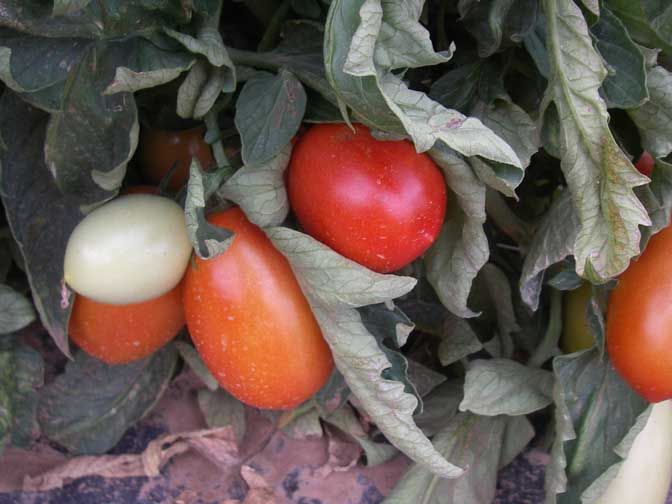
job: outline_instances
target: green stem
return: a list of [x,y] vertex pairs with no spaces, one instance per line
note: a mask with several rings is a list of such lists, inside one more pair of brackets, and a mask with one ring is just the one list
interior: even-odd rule
[[551,289],[551,307],[549,321],[547,329],[540,343],[528,361],[528,366],[533,367],[540,367],[547,360],[555,354],[562,328],[562,292],[555,289]]
[[282,26],[288,15],[291,7],[291,0],[284,0],[282,2],[273,15],[257,48],[259,52],[268,51],[274,47],[282,29]]

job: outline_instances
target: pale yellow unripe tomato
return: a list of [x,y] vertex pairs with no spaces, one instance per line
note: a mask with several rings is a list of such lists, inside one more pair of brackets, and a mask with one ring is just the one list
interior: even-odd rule
[[645,427],[636,437],[626,459],[623,462],[616,477],[612,481],[603,495],[597,500],[596,504],[664,504],[672,478],[672,399],[654,404]]
[[192,249],[186,230],[184,213],[180,206],[168,198],[147,194],[130,194],[118,198],[98,208],[85,217],[72,232],[67,245],[64,264],[64,277],[67,284],[78,293],[99,302],[111,304],[126,304],[143,302],[158,297],[171,290],[181,279],[188,264]]

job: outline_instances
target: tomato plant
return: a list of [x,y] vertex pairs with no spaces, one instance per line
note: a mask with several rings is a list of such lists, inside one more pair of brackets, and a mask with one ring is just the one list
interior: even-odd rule
[[443,223],[447,202],[445,183],[439,169],[427,155],[417,153],[409,141],[377,141],[365,126],[356,123],[353,131],[345,124],[325,124],[312,127],[300,138],[293,152],[289,168],[288,188],[291,207],[305,231],[345,256],[376,271],[387,272],[396,270],[408,264],[423,253],[436,239]]
[[195,259],[195,267],[189,267],[185,276],[184,305],[188,329],[199,353],[212,373],[222,386],[241,401],[257,407],[271,409],[285,409],[295,407],[316,392],[328,379],[333,366],[330,350],[323,338],[320,329],[285,257],[277,251],[261,229],[250,223],[238,207],[211,215],[207,218],[212,224],[232,230],[236,234],[233,242],[224,254],[211,260]]
[[157,298],[138,303],[119,305],[101,303],[80,295],[76,295],[69,325],[69,336],[78,346],[89,354],[109,364],[125,364],[149,356],[176,336],[185,323],[182,301],[182,284],[178,283],[173,289]]
[[672,357],[669,351],[672,340],[672,264],[669,257],[672,246],[672,227],[668,226],[650,239],[646,248],[639,258],[633,261],[628,268],[619,278],[617,287],[612,291],[609,302],[607,322],[607,348],[614,366],[629,384],[650,402],[658,402],[672,397]]
[[655,164],[655,160],[650,153],[645,151],[638,160],[635,165],[640,172],[648,177],[651,177]]
[[564,352],[571,353],[590,348],[594,343],[594,338],[586,319],[586,313],[587,305],[592,295],[592,287],[590,283],[586,282],[578,288],[566,293],[564,301],[564,308],[563,331],[561,341],[561,347]]
[[152,184],[159,184],[174,164],[176,165],[168,184],[168,189],[175,191],[179,190],[187,181],[192,158],[197,158],[203,170],[209,169],[214,163],[211,147],[204,140],[205,129],[201,127],[182,130],[172,131],[157,129],[145,129],[141,132],[138,153],[142,175]]
[[170,199],[148,194],[128,194],[120,197],[98,208],[85,217],[71,233],[65,252],[64,275],[66,283],[78,293],[103,303],[124,304],[140,302],[155,298],[172,289],[181,279],[191,254],[192,247],[187,235],[184,214],[181,208]]

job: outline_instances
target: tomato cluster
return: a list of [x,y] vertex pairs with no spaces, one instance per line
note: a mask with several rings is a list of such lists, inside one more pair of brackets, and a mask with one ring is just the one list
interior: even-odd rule
[[[241,401],[261,408],[284,409],[299,405],[325,384],[334,366],[331,353],[319,326],[286,258],[277,250],[262,230],[250,222],[239,207],[209,215],[208,222],[235,232],[235,238],[226,253],[206,261],[195,256],[188,266],[191,250],[181,209],[172,200],[156,195],[155,185],[128,188],[126,194],[89,214],[74,230],[68,245],[64,270],[66,281],[77,293],[69,325],[71,339],[87,352],[110,364],[120,364],[146,357],[175,337],[185,324],[200,356],[221,385]],[[290,204],[304,230],[353,261],[380,272],[393,271],[410,263],[431,245],[441,230],[447,203],[446,187],[440,170],[427,155],[416,153],[410,141],[378,141],[363,125],[322,125],[312,127],[297,141],[288,172]],[[176,190],[186,182],[191,157],[196,156],[205,167],[213,161],[200,129],[178,133],[144,131],[139,155],[143,173],[150,182],[157,184],[173,168],[169,188]]]

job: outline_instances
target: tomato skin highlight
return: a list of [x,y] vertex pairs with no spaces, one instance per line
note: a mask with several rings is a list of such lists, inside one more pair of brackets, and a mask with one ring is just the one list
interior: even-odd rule
[[637,260],[633,260],[626,271],[620,276],[617,287],[612,291],[609,302],[607,321],[607,349],[614,366],[624,379],[641,395],[650,402],[659,402],[672,397],[672,311],[672,227],[668,226],[650,239],[646,248]]
[[201,166],[205,170],[215,164],[211,148],[205,141],[203,137],[205,129],[200,127],[178,131],[171,131],[155,129],[143,129],[140,137],[139,154],[141,172],[148,182],[158,185],[174,163],[178,163],[168,183],[168,190],[177,191],[187,182],[189,175],[189,168],[193,157],[197,158]]
[[439,169],[429,156],[417,153],[409,141],[380,141],[373,138],[368,128],[359,124],[354,125],[356,134],[345,124],[320,124],[312,127],[299,139],[293,152],[288,172],[288,191],[291,207],[305,231],[341,254],[375,271],[382,272],[395,271],[416,259],[435,241],[441,229],[446,211],[447,201],[445,182]]
[[648,177],[651,177],[655,164],[655,160],[652,155],[648,151],[644,151],[639,159],[636,163],[635,166],[639,172]]
[[566,353],[574,353],[592,347],[594,343],[594,337],[587,322],[586,313],[587,305],[592,295],[592,287],[590,283],[584,282],[581,286],[565,294],[564,303],[564,313],[563,330],[561,340],[561,348]]
[[177,335],[185,323],[184,312],[182,304],[182,284],[180,283],[169,292],[155,299],[135,304],[119,305],[100,303],[84,296],[76,295],[69,323],[69,337],[85,352],[109,364],[124,364],[147,357],[165,345]]
[[326,383],[334,366],[330,350],[286,258],[276,249],[262,230],[250,222],[238,207],[210,215],[207,220],[214,225],[232,230],[236,236],[226,253],[207,261],[196,257],[194,266],[187,269],[183,297],[187,325],[193,341],[204,362],[223,388],[240,400],[252,406],[268,409],[290,409],[307,400]]

